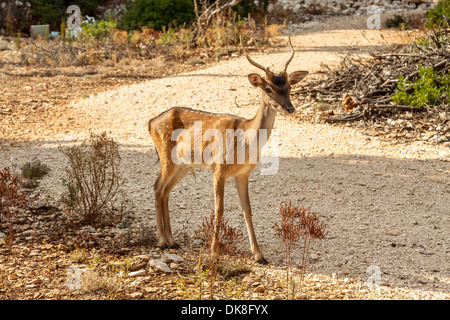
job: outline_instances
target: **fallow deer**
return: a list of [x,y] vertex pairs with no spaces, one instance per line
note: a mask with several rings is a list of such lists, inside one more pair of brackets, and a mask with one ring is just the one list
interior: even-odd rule
[[[219,114],[179,107],[174,107],[162,113],[149,121],[149,131],[161,163],[161,170],[154,185],[157,227],[157,244],[161,249],[179,247],[172,235],[170,224],[168,205],[170,192],[185,176],[189,172],[196,168],[210,169],[213,173],[216,224],[222,218],[224,210],[224,189],[225,183],[228,178],[234,177],[250,240],[251,249],[256,261],[263,264],[268,264],[257,243],[252,221],[252,216],[248,190],[249,175],[257,164],[249,161],[248,153],[246,152],[245,161],[239,163],[224,158],[231,153],[232,160],[236,160],[237,146],[226,150],[220,154],[221,150],[213,149],[212,156],[218,152],[225,161],[212,161],[198,160],[197,155],[202,155],[205,150],[216,139],[226,141],[227,131],[231,130],[244,132],[254,129],[258,139],[262,130],[266,130],[267,140],[270,135],[274,125],[275,117],[278,111],[288,114],[294,113],[295,109],[290,100],[290,89],[307,75],[309,71],[297,71],[288,75],[286,71],[294,55],[294,50],[289,36],[288,42],[291,53],[282,71],[278,73],[273,72],[252,60],[242,45],[246,57],[252,65],[264,71],[264,78],[254,72],[247,75],[250,83],[261,90],[260,106],[255,116],[251,119],[247,119],[237,116],[225,114]],[[195,139],[178,139],[173,137],[173,133],[181,130],[190,134]],[[211,252],[213,256],[217,249],[216,242],[218,231],[216,227],[212,243]],[[221,137],[216,135],[210,139],[201,138],[209,130],[216,130]],[[194,137],[195,124],[201,124],[201,137]],[[174,154],[190,161],[174,161]],[[250,152],[250,146],[247,138],[244,142],[246,151]],[[261,142],[257,154],[257,161],[260,157]],[[182,154],[184,150],[193,150],[188,154]],[[188,149],[179,148],[184,142]]]

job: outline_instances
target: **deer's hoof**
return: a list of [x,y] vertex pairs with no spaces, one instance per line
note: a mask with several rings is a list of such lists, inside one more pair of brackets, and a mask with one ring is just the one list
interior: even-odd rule
[[179,249],[180,247],[180,245],[176,243],[175,243],[169,247],[171,248],[169,249]]
[[262,259],[257,260],[257,263],[264,265],[268,265],[269,264],[267,260],[264,258],[260,258]]
[[168,246],[166,245],[159,245],[158,248],[162,250],[164,250],[168,249]]

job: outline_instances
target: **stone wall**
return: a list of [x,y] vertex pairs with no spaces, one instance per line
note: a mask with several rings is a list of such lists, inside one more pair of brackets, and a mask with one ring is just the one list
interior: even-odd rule
[[354,0],[278,0],[269,5],[267,9],[270,12],[280,9],[298,14],[302,13],[317,14],[351,15],[363,15],[368,13],[368,8],[373,5],[378,6],[382,12],[397,12],[415,10],[428,10],[435,7],[437,1],[408,0],[364,0],[360,1]]

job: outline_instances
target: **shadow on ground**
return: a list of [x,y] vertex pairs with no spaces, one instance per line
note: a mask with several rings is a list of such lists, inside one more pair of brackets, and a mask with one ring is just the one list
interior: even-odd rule
[[[310,250],[315,259],[310,261],[308,270],[314,273],[351,277],[365,281],[368,277],[367,268],[373,265],[378,266],[381,271],[381,281],[392,286],[426,286],[428,290],[449,291],[450,268],[448,262],[450,251],[449,239],[450,167],[449,162],[438,160],[407,160],[353,154],[325,155],[315,157],[279,158],[279,172],[275,175],[259,175],[261,164],[256,167],[250,179],[250,195],[253,211],[255,229],[260,246],[267,260],[276,265],[283,265],[284,253],[280,240],[275,237],[274,224],[279,221],[279,204],[284,201],[291,201],[296,205],[310,207],[328,224],[328,234],[325,240],[314,242]],[[153,185],[159,170],[153,146],[121,145],[122,166],[126,181],[124,188],[133,199],[137,221],[155,231],[155,215]],[[190,238],[197,227],[209,214],[214,207],[211,173],[198,171],[195,178],[190,174],[172,191],[170,202],[172,228],[175,238]],[[57,141],[25,143],[11,143],[0,140],[0,169],[9,165],[16,173],[23,164],[33,159],[39,159],[50,167],[51,173],[42,180],[38,190],[43,201],[56,201],[64,189],[60,181],[64,176],[65,160],[56,147],[62,143]],[[227,182],[225,198],[225,217],[230,219],[230,224],[241,229],[247,239],[246,230],[233,180]],[[294,264],[300,262],[302,251],[300,246],[293,254]],[[243,252],[249,253],[248,241],[240,245]]]

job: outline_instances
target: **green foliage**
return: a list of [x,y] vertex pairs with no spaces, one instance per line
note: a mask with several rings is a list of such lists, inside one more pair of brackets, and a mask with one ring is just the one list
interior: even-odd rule
[[450,94],[450,74],[446,72],[440,76],[433,68],[425,68],[419,64],[419,70],[418,79],[414,82],[408,80],[403,76],[399,76],[397,84],[397,88],[396,92],[392,97],[393,102],[404,105],[407,105],[417,107],[438,105],[442,103],[448,103],[448,98]]
[[269,3],[269,0],[263,0],[258,3],[260,4],[256,4],[253,0],[243,0],[238,4],[233,7],[233,10],[237,12],[237,14],[243,17],[247,17],[249,13],[254,13],[260,11],[265,11]]
[[32,10],[31,8],[32,23],[37,24],[49,24],[51,28],[55,28],[63,15],[64,15],[64,1],[60,0],[30,0]]
[[450,18],[450,0],[440,0],[435,8],[427,12],[427,20],[426,24],[427,28],[429,28],[448,25],[448,20],[446,20],[445,15],[449,20]]
[[405,25],[406,22],[405,21],[401,15],[395,14],[392,18],[388,18],[385,23],[387,28],[400,28]]
[[193,22],[195,18],[194,6],[192,0],[167,0],[163,1],[159,0],[136,0],[130,9],[124,16],[121,21],[121,26],[128,29],[139,29],[145,26],[152,29],[158,30],[162,30],[164,26],[170,25],[175,26],[185,23]]
[[40,160],[37,160],[32,162],[27,162],[26,164],[21,167],[21,173],[24,178],[31,179],[35,178],[40,180],[43,176],[49,172],[49,169],[47,165],[43,164]]
[[92,37],[98,40],[102,38],[104,38],[111,34],[111,32],[115,30],[117,27],[117,21],[113,20],[103,20],[93,24],[89,24],[82,27],[83,31],[88,37]]
[[82,15],[94,15],[98,5],[98,0],[30,0],[31,8],[32,24],[49,24],[51,29],[59,30],[61,19],[67,19],[68,15],[66,13],[67,8],[71,5],[77,5],[80,9]]

